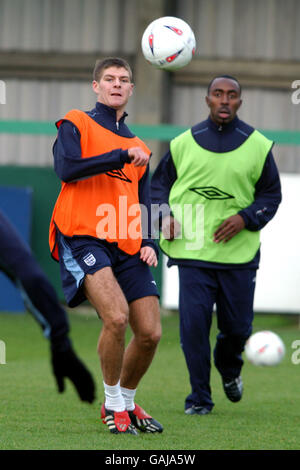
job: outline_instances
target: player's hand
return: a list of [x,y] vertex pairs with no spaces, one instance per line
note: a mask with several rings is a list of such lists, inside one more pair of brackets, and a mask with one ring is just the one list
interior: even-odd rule
[[217,243],[222,242],[226,243],[230,240],[236,235],[245,227],[245,223],[243,217],[238,214],[237,214],[230,217],[223,222],[214,233],[214,237],[213,241]]
[[181,225],[173,216],[169,215],[165,217],[164,217],[162,221],[162,233],[165,239],[169,241],[172,241],[181,234]]
[[51,351],[52,356],[51,360],[53,372],[57,383],[58,391],[60,393],[64,392],[65,386],[64,379],[67,378],[72,382],[81,400],[91,403],[95,400],[95,386],[93,378],[89,371],[77,356],[72,348],[71,348],[64,352]]
[[141,248],[140,253],[140,259],[145,262],[148,266],[152,266],[157,267],[158,262],[156,253],[154,249],[152,247],[148,246],[145,246]]
[[142,148],[138,147],[133,147],[128,149],[128,155],[131,160],[131,164],[132,162],[134,166],[146,166],[149,162],[150,156],[143,151]]

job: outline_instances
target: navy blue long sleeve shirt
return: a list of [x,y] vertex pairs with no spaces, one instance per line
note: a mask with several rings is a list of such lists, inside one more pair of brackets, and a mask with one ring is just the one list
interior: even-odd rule
[[[77,127],[71,122],[67,120],[63,120],[58,130],[57,138],[53,144],[54,167],[57,176],[64,182],[69,183],[113,170],[122,170],[125,164],[131,162],[128,155],[128,151],[121,148],[113,150],[109,152],[87,158],[81,158],[81,154],[80,133]],[[97,102],[95,108],[86,112],[95,122],[109,130],[123,137],[131,138],[135,137],[125,123],[126,112],[118,122],[115,110],[101,103]],[[151,221],[149,175],[149,165],[143,176],[140,180],[138,189],[139,195],[139,201],[143,206],[147,207],[147,221],[142,218],[142,225],[147,226],[147,234],[143,226],[143,235],[142,246],[152,246],[158,255],[158,250],[154,240],[151,239]]]
[[[270,221],[277,211],[278,206],[281,201],[281,187],[279,175],[275,161],[271,150],[268,154],[260,177],[255,186],[254,203],[238,212],[243,217],[245,224],[245,228],[251,231],[259,231]],[[227,125],[218,126],[210,118],[199,123],[192,127],[192,134],[195,140],[199,145],[207,150],[221,154],[227,152],[234,150],[242,145],[245,140],[250,136],[255,129],[236,117]],[[173,162],[172,154],[169,150],[162,159],[154,172],[151,183],[151,195],[152,203],[161,205],[164,204],[165,211],[161,212],[163,216],[171,212],[168,208],[169,194],[172,187],[177,178],[176,169]],[[235,266],[237,265],[226,265],[218,263],[213,263],[196,260],[179,260],[169,259],[169,265],[176,264],[209,267],[226,268]],[[259,250],[253,260],[248,263],[237,266],[241,268],[250,267],[257,268],[259,264],[260,252]]]

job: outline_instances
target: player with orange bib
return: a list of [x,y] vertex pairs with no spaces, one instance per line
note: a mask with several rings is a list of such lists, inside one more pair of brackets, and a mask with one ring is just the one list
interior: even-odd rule
[[[157,265],[158,249],[147,231],[151,229],[149,187],[149,161],[151,152],[139,138],[133,135],[125,123],[125,107],[133,91],[132,74],[128,63],[119,58],[108,58],[96,63],[94,71],[93,89],[97,96],[96,107],[90,111],[72,110],[57,122],[58,134],[53,149],[55,170],[62,182],[62,187],[54,208],[50,226],[49,242],[52,255],[60,264],[63,289],[68,306],[73,307],[88,299],[103,322],[98,344],[98,351],[103,378],[105,401],[101,409],[101,417],[112,433],[126,433],[137,434],[137,429],[143,432],[162,432],[164,427],[134,402],[138,384],[152,362],[161,334],[161,327],[157,288],[149,267]],[[133,333],[132,339],[125,349],[125,333],[129,323]]]

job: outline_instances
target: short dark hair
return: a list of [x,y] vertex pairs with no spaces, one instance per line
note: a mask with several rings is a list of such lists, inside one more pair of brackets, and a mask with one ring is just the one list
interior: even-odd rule
[[234,81],[238,84],[240,93],[241,96],[242,89],[241,85],[237,78],[234,77],[230,75],[224,74],[222,75],[218,75],[216,76],[209,82],[207,90],[207,94],[209,95],[210,91],[210,89],[214,81],[219,78],[226,78]]
[[98,82],[100,80],[104,70],[108,68],[113,66],[126,69],[129,73],[130,81],[132,81],[132,71],[130,65],[124,59],[117,57],[106,57],[108,58],[97,60],[96,62],[93,73],[93,79]]

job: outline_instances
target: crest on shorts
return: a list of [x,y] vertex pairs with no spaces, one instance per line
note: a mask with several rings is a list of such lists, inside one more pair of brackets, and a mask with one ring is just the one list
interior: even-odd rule
[[83,260],[88,266],[92,266],[96,263],[96,259],[92,253],[90,253],[84,257]]

